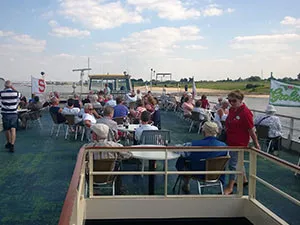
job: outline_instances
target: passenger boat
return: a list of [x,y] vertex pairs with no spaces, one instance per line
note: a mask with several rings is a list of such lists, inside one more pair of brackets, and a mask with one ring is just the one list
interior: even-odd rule
[[[162,160],[155,171],[149,171],[147,165],[144,173],[136,168],[136,160],[122,163],[124,170],[116,172],[93,172],[92,160],[88,160],[93,151],[155,151],[162,152],[167,156],[167,152],[196,151],[215,151],[215,149],[188,147],[176,147],[175,145],[200,138],[197,133],[188,133],[189,123],[179,118],[176,112],[170,111],[162,111],[162,128],[171,130],[171,137],[172,141],[168,147],[125,147],[121,149],[101,148],[94,146],[82,146],[84,142],[76,141],[72,138],[65,140],[62,134],[57,137],[51,137],[50,132],[52,121],[49,113],[45,110],[41,119],[43,126],[42,130],[34,124],[30,124],[27,130],[21,130],[17,132],[16,152],[12,154],[2,151],[1,156],[2,162],[0,166],[0,187],[1,191],[0,224],[6,225],[17,224],[23,225],[34,224],[109,224],[118,222],[131,223],[142,223],[149,224],[155,222],[160,222],[176,224],[181,223],[191,224],[197,222],[213,224],[236,222],[240,224],[296,224],[300,221],[299,212],[300,202],[299,177],[294,175],[300,173],[299,166],[295,165],[298,159],[297,155],[284,150],[280,155],[283,160],[251,148],[236,148],[231,150],[239,152],[239,167],[236,173],[241,175],[241,165],[245,160],[246,169],[249,173],[249,188],[243,188],[241,176],[238,179],[238,186],[234,195],[226,196],[217,193],[200,195],[197,191],[197,183],[193,182],[191,195],[178,194],[172,190],[178,174],[189,173],[175,171],[174,167],[176,160]],[[113,173],[122,177],[124,193],[115,195],[99,195],[93,192],[93,176],[108,173]],[[148,195],[149,178],[155,176],[155,195]],[[0,144],[5,142],[4,135],[0,135]],[[223,171],[211,171],[208,173],[223,173]]]

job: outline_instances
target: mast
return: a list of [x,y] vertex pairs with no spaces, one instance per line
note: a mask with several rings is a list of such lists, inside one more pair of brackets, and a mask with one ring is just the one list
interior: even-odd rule
[[80,71],[80,78],[81,84],[81,88],[80,97],[82,95],[83,91],[83,83],[84,71],[88,71],[92,69],[90,68],[83,68],[79,69],[74,69],[72,70],[73,72]]

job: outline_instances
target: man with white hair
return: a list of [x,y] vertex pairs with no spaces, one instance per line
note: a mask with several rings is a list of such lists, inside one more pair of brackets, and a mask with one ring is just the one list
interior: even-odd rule
[[[225,156],[229,153],[226,151],[214,151],[212,152],[186,152],[183,157],[181,157],[177,160],[176,165],[177,170],[206,171],[206,159],[219,157],[221,156]],[[219,141],[216,136],[217,136],[219,129],[217,123],[206,121],[202,127],[202,131],[205,139],[200,140],[196,140],[192,141],[191,146],[228,146],[223,142]],[[190,188],[189,184],[190,176],[184,176],[184,183],[182,189],[184,193],[190,193]],[[226,176],[222,175],[220,178],[221,182],[224,182]],[[203,179],[205,175],[193,175]],[[190,162],[187,166],[186,163],[188,161]]]
[[282,129],[281,122],[279,118],[280,117],[275,116],[276,110],[274,106],[272,105],[268,105],[265,111],[265,114],[257,116],[254,121],[255,126],[260,125],[267,126],[269,127],[268,138],[270,142],[272,139],[272,144],[269,152],[277,156],[278,155],[278,151],[280,148],[280,140],[282,136]]
[[16,138],[16,131],[18,120],[17,109],[19,101],[20,95],[20,93],[13,88],[11,81],[7,80],[6,82],[5,80],[4,87],[5,87],[3,91],[0,91],[0,101],[3,126],[5,132],[7,143],[5,144],[5,148],[9,149],[10,152],[14,152],[14,146]]
[[[91,126],[92,136],[92,140],[93,144],[92,145],[100,146],[113,147],[123,147],[123,145],[112,141],[108,141],[109,133],[109,127],[105,124],[101,123],[98,123]],[[127,159],[132,157],[132,154],[129,152],[113,152],[103,151],[98,153],[94,153],[94,160],[107,159],[114,159],[118,160],[123,159]],[[91,142],[90,144],[87,145],[91,145]]]

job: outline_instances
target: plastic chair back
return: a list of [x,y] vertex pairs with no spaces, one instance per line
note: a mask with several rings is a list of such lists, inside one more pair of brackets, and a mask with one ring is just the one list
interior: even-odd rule
[[[114,171],[116,160],[114,159],[102,159],[98,160],[94,160],[93,165],[93,170],[98,172],[100,171],[105,172]],[[94,183],[110,183],[114,181],[115,177],[115,176],[111,175],[94,175]]]
[[145,144],[160,145],[165,145],[167,146],[171,141],[170,135],[170,131],[168,130],[144,130],[142,133],[140,140],[140,144],[147,145]]
[[[230,156],[226,155],[228,156],[223,156],[214,158],[206,159],[206,171],[222,171],[225,169],[226,165],[230,158]],[[205,179],[206,182],[211,182],[218,181],[220,177],[223,174],[206,174]]]

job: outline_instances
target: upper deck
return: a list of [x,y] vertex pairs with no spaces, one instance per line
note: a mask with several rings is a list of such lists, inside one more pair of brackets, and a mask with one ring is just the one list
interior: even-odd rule
[[[43,125],[42,130],[37,126],[30,124],[28,130],[20,130],[17,132],[16,151],[14,154],[8,153],[3,148],[0,154],[1,158],[0,171],[0,186],[1,190],[0,195],[1,202],[0,207],[0,224],[4,225],[19,224],[17,225],[48,224],[56,224],[58,223],[63,204],[71,179],[73,173],[79,150],[83,143],[72,139],[65,140],[63,136],[63,130],[59,137],[50,137],[50,131],[52,122],[48,112],[44,112],[41,121]],[[259,157],[258,161],[257,170],[259,176],[283,190],[298,199],[300,199],[300,180],[290,171]],[[291,224],[296,224],[299,220],[299,208],[283,199],[271,191],[267,191],[261,184],[257,184],[256,193],[256,198],[266,206]],[[196,132],[192,133],[187,133],[190,124],[177,118],[173,112],[168,112],[162,111],[162,128],[171,130],[171,145],[182,144],[182,143],[201,138]],[[128,194],[139,195],[147,193],[148,186],[146,173],[143,178],[139,176],[132,177],[124,180],[124,191]],[[289,152],[282,152],[279,156],[293,163],[297,163],[298,155],[294,155]],[[157,193],[163,197],[164,189],[161,185],[163,182],[162,175],[157,175],[162,177],[156,180],[157,188]],[[167,179],[172,186],[175,183],[176,175],[174,174]],[[129,170],[136,169],[136,164],[124,163]],[[168,161],[168,168],[174,168],[176,160]],[[5,143],[5,138],[3,132],[0,136],[0,143]],[[156,172],[162,172],[163,165],[160,163]],[[193,193],[196,193],[196,184],[191,187]],[[249,171],[249,164],[246,163],[246,170]],[[247,195],[247,187],[243,191]],[[244,160],[248,160],[247,153]]]

